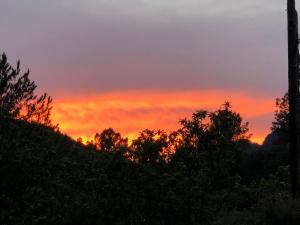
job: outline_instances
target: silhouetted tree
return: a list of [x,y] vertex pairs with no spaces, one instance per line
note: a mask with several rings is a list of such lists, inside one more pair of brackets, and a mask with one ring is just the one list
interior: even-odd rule
[[234,173],[237,167],[238,161],[240,154],[240,145],[248,140],[249,137],[248,132],[248,123],[243,123],[241,116],[237,113],[233,112],[229,103],[225,103],[222,108],[214,112],[202,111],[198,111],[194,113],[191,120],[185,119],[181,120],[182,127],[179,131],[182,136],[183,144],[175,156],[174,160],[180,160],[181,157],[186,160],[186,163],[189,168],[193,170],[201,171],[208,174],[213,177],[225,177]]
[[121,134],[117,132],[116,132],[111,128],[103,130],[100,134],[98,133],[96,134],[94,140],[94,144],[95,144],[97,149],[103,151],[108,152],[112,152],[117,150],[121,150],[123,148],[127,148],[128,146],[128,139],[126,138],[122,138]]
[[165,151],[168,146],[168,142],[167,140],[168,136],[165,132],[160,130],[156,131],[155,131],[147,129],[140,133],[140,135],[137,139],[133,140],[132,145],[131,144],[132,149],[133,159],[138,162],[143,164],[146,163],[154,164],[161,163],[165,161],[165,157],[164,155]]
[[[299,200],[292,202],[287,198],[287,178],[288,168],[284,166],[264,177],[263,181],[251,179],[248,184],[243,184],[238,176],[232,176],[231,170],[238,157],[240,142],[247,138],[247,127],[238,114],[232,111],[228,104],[216,111],[203,113],[198,111],[191,120],[186,120],[188,126],[182,128],[182,132],[174,132],[169,135],[161,131],[144,130],[132,144],[135,163],[120,154],[113,153],[119,151],[114,142],[119,143],[120,135],[112,130],[108,129],[104,131],[103,147],[109,151],[97,151],[92,141],[88,147],[50,128],[41,125],[20,120],[10,120],[0,117],[0,203],[0,224],[29,225],[43,224],[48,225],[84,224],[161,225],[202,225],[213,224],[217,225],[255,224],[290,225],[299,224],[298,208]],[[177,148],[176,157],[181,157],[179,162],[173,158],[169,164],[165,164],[165,152],[168,148],[172,150]],[[250,157],[248,170],[261,174],[264,168],[253,170],[256,164],[251,163]],[[265,164],[275,159],[268,155],[261,163]],[[221,160],[219,164],[221,172],[217,173],[218,155]],[[260,153],[265,149],[256,149]],[[193,164],[192,172],[188,173]],[[213,167],[209,166],[212,161]]]
[[281,98],[277,98],[276,100],[276,104],[277,110],[276,110],[274,115],[275,117],[275,121],[272,122],[272,125],[271,130],[277,133],[282,137],[280,138],[286,142],[288,141],[289,123],[289,97],[287,93]]
[[22,75],[20,68],[20,61],[17,62],[16,68],[14,68],[7,62],[7,58],[5,54],[0,55],[0,114],[7,117],[36,122],[49,126],[51,123],[50,116],[52,99],[46,93],[40,96],[36,95],[35,92],[37,86],[34,82],[29,79],[29,70]]

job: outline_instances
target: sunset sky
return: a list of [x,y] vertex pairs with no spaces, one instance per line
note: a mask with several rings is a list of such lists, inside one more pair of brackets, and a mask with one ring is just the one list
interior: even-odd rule
[[6,53],[11,64],[20,59],[24,69],[30,68],[32,80],[36,81],[39,92],[47,91],[54,99],[53,119],[60,124],[61,130],[75,138],[82,136],[85,140],[92,138],[94,134],[108,127],[113,127],[124,135],[135,136],[144,128],[172,130],[177,129],[179,119],[190,116],[197,109],[216,109],[225,101],[231,102],[234,110],[240,112],[243,118],[250,123],[250,131],[253,135],[252,141],[260,143],[269,132],[275,108],[275,98],[283,96],[287,89],[286,0],[280,0],[101,0],[0,0],[0,25],[1,29],[0,44],[0,51]]

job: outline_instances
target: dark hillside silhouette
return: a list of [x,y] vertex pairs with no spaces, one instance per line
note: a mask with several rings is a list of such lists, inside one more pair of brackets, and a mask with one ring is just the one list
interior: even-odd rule
[[[236,131],[240,129],[230,129],[232,123],[231,116],[230,108],[226,106],[209,115],[214,122],[201,122],[197,117],[204,118],[205,114],[197,112],[192,120],[186,120],[180,132],[185,137],[168,160],[164,160],[163,153],[168,146],[174,146],[162,133],[163,139],[151,138],[155,132],[144,131],[132,146],[117,145],[122,138],[113,138],[119,136],[111,132],[105,137],[112,137],[114,143],[103,146],[104,150],[83,145],[49,127],[24,121],[1,117],[0,142],[1,207],[0,220],[3,224],[140,224],[227,224],[297,224],[299,221],[291,206],[300,205],[289,198],[288,167],[277,162],[278,148],[268,149],[253,146],[247,142],[235,140],[233,133],[226,130]],[[293,218],[296,222],[287,223],[285,218]],[[106,151],[107,146],[116,146],[113,150]],[[215,116],[225,121],[219,124]],[[236,125],[241,121],[234,119]]]
[[238,224],[257,225],[295,225],[300,223],[300,201],[290,197],[291,183],[289,179],[288,141],[286,136],[289,114],[286,96],[278,101],[272,130],[279,135],[280,142],[274,142],[267,146],[253,145],[249,140],[248,122],[244,122],[240,114],[232,110],[231,105],[227,102],[215,111],[198,110],[191,117],[180,121],[181,128],[169,134],[161,130],[152,130],[146,129],[131,143],[119,133],[110,128],[96,134],[94,140],[86,145],[72,139],[51,125],[50,115],[51,109],[51,99],[45,95],[38,97],[33,93],[37,86],[29,78],[29,72],[20,77],[19,62],[16,70],[9,66],[5,55],[1,57],[0,89],[1,93],[0,106],[0,224],[17,225],[83,225],[116,225],[234,225]]

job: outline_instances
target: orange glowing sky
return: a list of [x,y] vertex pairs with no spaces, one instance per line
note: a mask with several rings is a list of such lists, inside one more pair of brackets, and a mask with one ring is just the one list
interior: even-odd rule
[[286,2],[279,0],[229,0],[225,1],[207,0],[87,0],[59,0],[43,1],[29,0],[23,1],[1,0],[0,26],[2,27],[0,52],[6,52],[12,65],[20,58],[23,71],[30,67],[32,81],[36,82],[40,92],[46,91],[54,100],[53,120],[60,124],[61,130],[75,138],[81,137],[85,140],[92,139],[95,133],[111,127],[127,136],[133,137],[146,128],[170,131],[178,129],[180,118],[189,117],[195,110],[204,109],[216,110],[225,101],[231,101],[234,110],[238,111],[246,121],[250,121],[250,131],[253,135],[252,141],[261,143],[270,130],[275,104],[275,98],[281,96],[287,91],[288,81],[286,18]]
[[271,122],[275,108],[274,99],[268,98],[251,96],[238,92],[233,92],[206,90],[208,91],[174,91],[170,92],[158,91],[144,91],[112,92],[95,95],[83,95],[63,97],[56,99],[53,114],[53,120],[59,123],[61,131],[66,133],[75,139],[82,137],[84,141],[92,139],[96,132],[101,132],[103,129],[111,127],[123,135],[132,138],[138,135],[139,132],[146,128],[153,129],[162,129],[168,132],[178,129],[179,125],[178,121],[183,118],[189,118],[195,110],[203,109],[214,110],[220,107],[226,101],[232,102],[233,110],[239,112],[245,121],[250,121],[250,133],[253,134],[251,141],[258,143],[262,143],[265,137],[270,131]]

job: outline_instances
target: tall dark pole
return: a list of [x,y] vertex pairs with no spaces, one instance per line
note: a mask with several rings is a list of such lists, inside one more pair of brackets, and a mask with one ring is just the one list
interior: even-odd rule
[[295,0],[287,0],[288,24],[288,69],[289,91],[289,123],[290,157],[290,168],[291,190],[293,197],[296,197],[298,190],[298,161],[299,143],[300,145],[299,138],[299,102],[299,61],[298,38],[298,21],[297,12],[295,8]]

